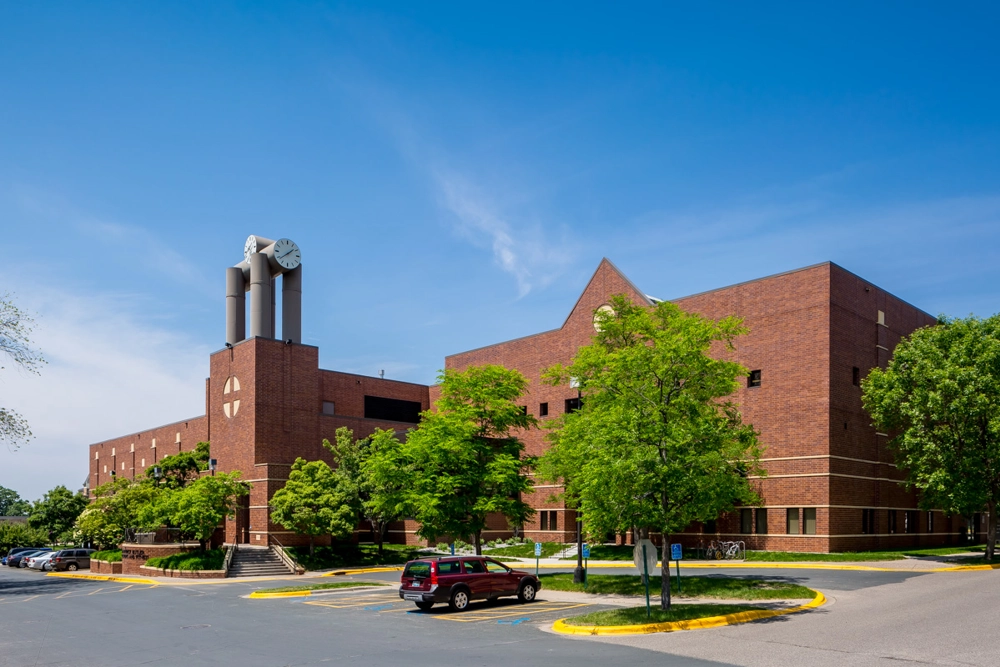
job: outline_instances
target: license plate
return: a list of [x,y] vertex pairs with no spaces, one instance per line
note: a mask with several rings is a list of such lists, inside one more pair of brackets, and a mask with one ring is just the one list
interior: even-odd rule
[[422,595],[416,594],[404,593],[404,600],[415,601],[422,601]]

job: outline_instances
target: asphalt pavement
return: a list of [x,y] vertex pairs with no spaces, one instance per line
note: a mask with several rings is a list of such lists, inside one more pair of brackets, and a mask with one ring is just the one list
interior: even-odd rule
[[[682,575],[760,577],[792,581],[823,591],[831,601],[819,610],[748,624],[707,630],[618,638],[571,638],[548,631],[556,618],[602,608],[600,604],[578,607],[571,602],[547,598],[543,589],[537,603],[474,603],[470,611],[456,615],[442,606],[427,613],[401,601],[391,588],[341,591],[307,598],[252,600],[245,597],[254,590],[286,583],[236,581],[155,585],[47,577],[39,573],[0,567],[0,665],[308,665],[326,663],[370,665],[572,665],[576,667],[615,664],[702,665],[898,665],[902,662],[991,665],[999,662],[993,647],[990,609],[1000,602],[1000,572],[925,573],[908,571],[689,569]],[[320,579],[398,582],[398,571]],[[590,568],[592,573],[625,574],[629,570]]]

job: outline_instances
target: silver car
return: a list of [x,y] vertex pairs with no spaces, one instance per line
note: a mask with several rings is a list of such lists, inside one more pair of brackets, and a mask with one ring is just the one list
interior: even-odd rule
[[41,570],[45,570],[47,565],[52,557],[54,557],[56,552],[48,552],[28,558],[27,561],[27,567],[30,569]]

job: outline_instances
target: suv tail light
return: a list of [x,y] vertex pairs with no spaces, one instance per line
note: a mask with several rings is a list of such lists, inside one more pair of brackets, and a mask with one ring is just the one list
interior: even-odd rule
[[61,562],[62,558],[60,557],[56,557],[55,560],[57,562]]
[[438,574],[436,564],[436,562],[431,562],[430,567],[430,585],[438,585]]

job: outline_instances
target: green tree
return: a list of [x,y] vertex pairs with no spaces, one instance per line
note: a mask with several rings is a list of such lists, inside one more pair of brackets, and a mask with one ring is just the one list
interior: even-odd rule
[[247,483],[240,481],[240,473],[236,471],[231,473],[221,473],[211,476],[201,477],[181,488],[166,491],[162,493],[151,516],[157,516],[180,529],[181,533],[198,540],[202,551],[206,550],[206,545],[215,531],[227,516],[233,517],[240,497],[250,492],[250,487]]
[[37,501],[31,506],[28,522],[31,527],[43,530],[48,534],[51,540],[57,540],[68,538],[76,520],[87,505],[89,501],[87,497],[80,493],[75,494],[65,487],[60,485],[45,494],[42,500]]
[[472,366],[464,371],[446,370],[439,377],[441,393],[434,410],[423,413],[421,422],[402,445],[400,458],[410,477],[405,506],[420,524],[418,534],[429,541],[444,535],[455,537],[472,536],[477,555],[481,553],[481,538],[489,513],[502,514],[512,525],[521,525],[534,511],[521,500],[521,495],[533,488],[528,473],[535,460],[524,455],[524,445],[514,434],[517,430],[533,428],[537,421],[516,403],[527,389],[527,380],[517,371],[494,365]]
[[563,484],[568,503],[579,508],[592,534],[645,528],[662,534],[662,607],[670,609],[669,536],[695,521],[710,520],[738,505],[760,502],[748,477],[764,474],[759,464],[760,450],[754,428],[743,423],[737,409],[728,399],[747,372],[740,364],[710,356],[710,351],[731,351],[734,339],[746,331],[737,317],[715,321],[684,312],[671,303],[661,302],[652,307],[636,305],[623,295],[613,297],[608,308],[597,311],[598,330],[591,345],[579,349],[570,366],[555,366],[544,373],[548,383],[576,385],[582,397],[582,409],[563,416],[539,468],[543,476]]
[[370,437],[355,440],[350,429],[341,426],[336,433],[336,445],[324,440],[323,444],[333,453],[337,474],[344,476],[357,492],[357,509],[359,518],[369,523],[380,554],[383,553],[384,540],[389,524],[403,516],[406,498],[406,493],[410,480],[403,463],[401,444],[392,430],[377,429]]
[[12,489],[0,486],[0,516],[27,516],[30,511],[30,503],[22,499],[17,492]]
[[[9,293],[0,294],[0,358],[4,357],[16,367],[29,373],[38,374],[42,365],[46,363],[41,353],[32,348],[30,336],[34,326],[34,321],[27,312],[17,307]],[[19,413],[11,409],[0,407],[0,442],[5,442],[9,448],[16,449],[33,437],[27,420]],[[0,366],[0,370],[4,370],[4,366]]]
[[162,524],[162,519],[157,510],[157,502],[161,494],[160,490],[150,483],[130,480],[126,478],[118,478],[94,489],[94,499],[75,521],[75,532],[81,537],[94,542],[103,547],[115,546],[124,542],[134,541],[136,533],[154,530]]
[[309,553],[313,556],[315,536],[330,535],[338,539],[351,535],[356,524],[357,491],[345,476],[339,475],[324,461],[307,461],[299,456],[292,466],[288,480],[283,488],[276,491],[271,500],[271,518],[274,522],[309,538]]
[[199,478],[199,472],[208,470],[210,454],[210,444],[206,442],[199,442],[194,450],[166,456],[152,466],[146,469],[146,478],[159,485],[169,488],[182,488],[188,483]]
[[993,559],[997,528],[997,513],[1000,500],[1000,314],[989,318],[941,319],[939,326],[918,329],[898,344],[886,369],[873,369],[862,383],[862,402],[878,428],[895,434],[890,443],[899,467],[906,471],[908,486],[920,490],[920,505],[966,516],[985,511],[988,515],[986,558]]
[[22,523],[10,523],[2,522],[0,526],[0,553],[5,555],[14,547],[42,547],[50,542],[45,531],[32,528]]

